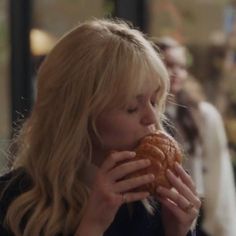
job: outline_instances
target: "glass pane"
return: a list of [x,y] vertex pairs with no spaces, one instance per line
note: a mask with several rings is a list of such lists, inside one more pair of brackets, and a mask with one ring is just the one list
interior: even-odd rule
[[97,1],[91,0],[35,0],[34,2],[33,23],[34,27],[42,29],[58,37],[74,26],[79,22],[96,17],[99,18],[104,15],[104,9],[105,9],[103,0],[95,0]]
[[0,2],[0,76],[0,131],[0,170],[1,170],[5,167],[6,159],[6,151],[5,149],[8,143],[10,130],[9,126],[10,116],[10,112],[9,89],[9,78],[8,69],[9,51],[9,47],[7,37],[8,39],[7,6],[8,1],[7,0],[3,0],[1,1]]

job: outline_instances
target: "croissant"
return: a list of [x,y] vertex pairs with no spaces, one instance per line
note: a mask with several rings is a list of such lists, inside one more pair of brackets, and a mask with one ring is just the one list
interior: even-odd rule
[[144,169],[132,173],[129,177],[134,177],[150,173],[154,174],[155,180],[152,182],[142,186],[136,189],[138,191],[148,191],[152,195],[154,195],[158,186],[163,186],[168,188],[172,187],[166,176],[166,170],[169,169],[175,172],[174,167],[174,163],[177,162],[181,164],[182,160],[182,151],[179,146],[176,140],[165,132],[163,131],[159,131],[149,135],[143,138],[140,142],[138,146],[135,150],[137,159],[142,159],[146,158],[151,161],[151,165]]

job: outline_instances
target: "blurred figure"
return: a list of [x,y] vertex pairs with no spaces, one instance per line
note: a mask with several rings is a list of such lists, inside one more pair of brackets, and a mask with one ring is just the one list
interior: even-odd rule
[[227,140],[221,115],[219,113],[214,106],[206,101],[199,83],[193,78],[189,74],[187,70],[187,56],[185,47],[184,47],[173,39],[168,37],[162,37],[157,43],[169,72],[171,80],[171,91],[170,98],[167,105],[166,115],[168,119],[167,128],[172,135],[181,143],[185,151],[186,155],[184,166],[196,183],[197,192],[203,201],[202,208],[202,212],[199,217],[197,236],[231,236],[236,235],[236,194],[231,160],[227,144]]

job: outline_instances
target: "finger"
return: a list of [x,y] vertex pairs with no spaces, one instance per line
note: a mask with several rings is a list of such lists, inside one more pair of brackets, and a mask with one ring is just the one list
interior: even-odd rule
[[148,159],[141,159],[143,160],[139,160],[131,161],[127,162],[120,165],[119,165],[112,170],[111,170],[109,174],[110,178],[114,181],[116,181],[123,178],[127,175],[134,172],[147,167],[151,164],[151,161]]
[[167,176],[169,180],[175,189],[180,193],[191,202],[192,202],[197,209],[200,207],[201,203],[201,202],[198,197],[194,194],[190,188],[182,182],[182,180],[173,174],[173,172],[168,169],[167,172]]
[[159,202],[163,205],[170,211],[178,218],[184,217],[184,212],[173,202],[163,197],[159,196],[158,198]]
[[178,162],[175,162],[175,167],[174,165],[176,172],[185,184],[191,189],[194,194],[196,194],[196,188],[195,184],[190,176],[183,168]]
[[163,205],[170,211],[179,219],[182,219],[182,221],[193,221],[198,215],[198,210],[197,210],[194,208],[190,209],[189,211],[185,211],[183,210],[177,205],[173,202],[165,198],[159,197],[158,199],[161,204]]
[[111,169],[117,165],[117,163],[123,161],[128,160],[134,158],[136,154],[135,152],[126,151],[122,151],[120,152],[114,152],[109,155],[104,162],[101,167],[101,170],[105,172],[109,171]]
[[123,194],[122,199],[123,197],[123,202],[128,203],[132,202],[137,201],[143,200],[150,196],[150,193],[148,192],[133,192],[131,193],[127,193]]
[[166,198],[170,200],[175,204],[180,207],[183,211],[185,211],[193,207],[194,207],[194,205],[182,195],[178,193],[175,189],[169,189],[162,187],[158,187],[157,192],[159,197]]
[[129,191],[143,185],[151,182],[154,181],[155,177],[153,174],[149,174],[145,175],[120,181],[115,185],[115,192],[120,193]]

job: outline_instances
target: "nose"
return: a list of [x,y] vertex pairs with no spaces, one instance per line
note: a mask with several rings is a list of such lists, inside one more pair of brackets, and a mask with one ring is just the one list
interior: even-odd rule
[[157,123],[157,111],[155,107],[154,108],[152,104],[148,104],[145,108],[143,112],[143,114],[141,120],[142,125],[149,126]]

